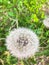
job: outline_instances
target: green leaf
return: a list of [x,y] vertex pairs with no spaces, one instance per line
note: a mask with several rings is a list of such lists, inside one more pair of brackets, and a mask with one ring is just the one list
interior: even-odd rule
[[9,17],[10,16],[14,16],[14,13],[12,12],[8,12]]
[[32,14],[31,16],[31,20],[32,18],[34,22],[38,22],[40,20],[38,19],[36,14]]
[[2,1],[4,0],[0,0],[0,3],[4,2]]

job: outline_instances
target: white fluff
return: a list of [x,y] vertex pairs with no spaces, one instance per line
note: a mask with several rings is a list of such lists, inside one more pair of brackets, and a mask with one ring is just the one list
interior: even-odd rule
[[43,24],[47,27],[45,28],[49,28],[49,17],[47,18],[45,18],[43,22]]
[[[32,31],[28,29],[24,28],[17,28],[19,29],[14,29],[14,30],[10,32],[6,39],[6,45],[8,50],[9,50],[12,55],[20,59],[27,58],[28,58],[34,55],[36,51],[37,52],[39,48],[39,40],[35,33]],[[19,40],[19,38],[20,38],[20,39]],[[26,45],[25,46],[25,44],[26,44]]]

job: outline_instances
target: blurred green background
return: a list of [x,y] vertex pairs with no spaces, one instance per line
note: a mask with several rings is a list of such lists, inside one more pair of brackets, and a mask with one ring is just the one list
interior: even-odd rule
[[[9,30],[14,29],[12,28],[17,28],[17,23],[16,22],[18,19],[18,26],[20,27],[24,27],[28,28],[32,30],[38,35],[40,42],[40,50],[37,54],[36,52],[35,59],[41,57],[41,56],[45,56],[46,58],[49,57],[49,29],[48,29],[43,25],[43,21],[47,15],[44,13],[48,13],[44,11],[48,9],[44,9],[47,8],[49,8],[49,0],[0,0],[0,65],[16,65],[17,62],[18,64],[18,59],[17,59],[12,56],[11,55],[5,46],[5,39],[9,32]],[[36,59],[35,61],[33,57],[32,59],[28,59],[24,60],[24,65],[31,65],[30,62],[34,65],[35,64],[37,64],[38,60],[36,63]],[[45,64],[48,65],[49,65],[49,64]],[[41,63],[41,60],[40,61]]]

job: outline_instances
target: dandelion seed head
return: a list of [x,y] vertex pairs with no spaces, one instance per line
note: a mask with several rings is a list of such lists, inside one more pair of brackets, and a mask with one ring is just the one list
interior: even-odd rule
[[49,28],[49,17],[47,18],[45,18],[43,22],[43,24],[47,27],[45,28]]
[[7,48],[13,56],[14,56],[20,59],[27,58],[28,58],[32,56],[38,51],[39,47],[39,40],[36,34],[32,31],[26,28],[17,28],[19,29],[15,29],[10,32],[6,39],[6,44]]

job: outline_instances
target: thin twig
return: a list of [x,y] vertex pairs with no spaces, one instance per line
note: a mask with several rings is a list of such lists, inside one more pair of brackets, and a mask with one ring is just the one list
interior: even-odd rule
[[5,40],[5,38],[0,38],[0,40]]
[[42,49],[42,48],[46,49],[44,48],[49,48],[49,47],[38,47]]

